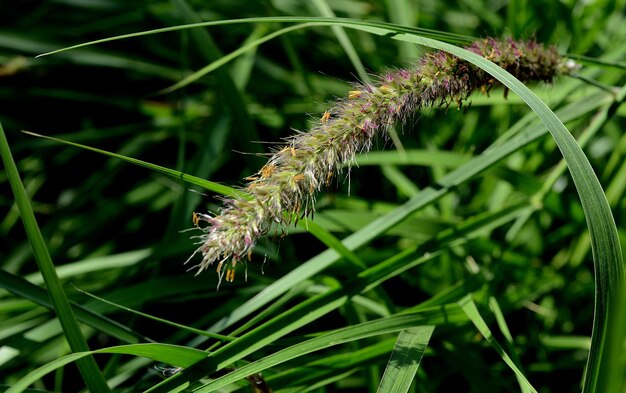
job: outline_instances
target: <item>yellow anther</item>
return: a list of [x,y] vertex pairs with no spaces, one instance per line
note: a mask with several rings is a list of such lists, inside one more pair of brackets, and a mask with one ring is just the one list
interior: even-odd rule
[[331,116],[331,113],[329,111],[325,111],[320,120],[322,124],[324,124],[328,122]]
[[228,269],[226,272],[226,281],[228,282],[232,282],[234,281],[235,273],[235,269]]
[[363,92],[358,90],[353,90],[355,91],[349,91],[348,96],[349,99],[353,99],[358,98],[363,94]]
[[275,171],[276,170],[276,166],[272,164],[268,164],[263,167],[262,168],[260,172],[261,172],[261,178],[267,178],[271,176]]

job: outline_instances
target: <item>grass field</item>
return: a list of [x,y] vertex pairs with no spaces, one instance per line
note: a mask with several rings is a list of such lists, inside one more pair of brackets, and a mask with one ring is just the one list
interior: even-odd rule
[[[626,84],[626,1],[510,1],[295,0],[213,1],[29,0],[0,6],[0,203],[0,391],[59,392],[370,392],[624,392],[624,246],[626,239]],[[384,78],[413,69],[428,84],[442,83],[444,75],[416,65],[436,59],[441,48],[482,76],[468,99],[431,94],[443,99],[383,119],[400,120],[372,140],[372,150],[358,148],[353,166],[338,159],[315,185],[300,186],[308,174],[281,173],[271,162],[296,162],[303,143],[289,145],[292,135],[312,129],[324,133],[369,97],[390,97],[398,89]],[[194,253],[216,225],[214,217],[243,195],[279,176],[295,188],[305,194],[295,204],[258,208],[268,217],[267,234],[245,242],[245,253],[228,259],[223,254],[197,275],[203,252]],[[503,65],[495,51],[483,58],[461,48],[487,37],[532,40],[555,47],[563,64],[578,65],[547,83],[516,78],[493,63]],[[388,127],[378,123],[358,126],[357,135]],[[515,53],[517,64],[534,61],[531,52]]]

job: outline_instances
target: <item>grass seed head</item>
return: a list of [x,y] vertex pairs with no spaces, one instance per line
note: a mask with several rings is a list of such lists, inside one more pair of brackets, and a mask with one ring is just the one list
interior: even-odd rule
[[[192,223],[202,231],[202,245],[196,250],[202,254],[202,260],[197,266],[199,273],[216,262],[218,276],[229,282],[234,280],[236,265],[250,256],[259,238],[267,234],[273,224],[290,225],[304,208],[303,216],[312,215],[316,191],[330,184],[334,175],[338,174],[343,166],[352,164],[357,153],[370,150],[374,137],[385,134],[395,123],[402,123],[418,110],[430,107],[448,107],[453,103],[463,106],[472,92],[477,90],[487,93],[499,83],[481,69],[446,52],[438,51],[422,57],[413,67],[384,72],[376,84],[357,84],[347,95],[347,99],[339,99],[308,132],[299,132],[289,138],[286,146],[276,150],[256,175],[246,178],[249,182],[245,189],[251,198],[234,197],[226,199],[218,216],[194,213]],[[499,40],[487,38],[470,44],[466,49],[486,58],[509,72],[523,82],[550,82],[557,76],[575,72],[578,66],[570,60],[561,58],[554,47],[545,47],[534,41]],[[232,262],[224,274],[223,266],[226,261]],[[208,225],[200,228],[199,221],[206,221]]]

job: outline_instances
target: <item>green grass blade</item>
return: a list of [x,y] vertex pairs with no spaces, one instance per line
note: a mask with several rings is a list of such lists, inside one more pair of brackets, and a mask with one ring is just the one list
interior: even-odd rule
[[99,149],[81,144],[35,133],[27,131],[22,131],[26,134],[70,145],[102,154],[128,162],[132,164],[144,167],[158,172],[176,179],[179,179],[188,183],[196,185],[205,189],[222,195],[231,196],[241,196],[245,197],[246,194],[234,188],[206,180],[171,169],[133,158],[118,154]]
[[145,313],[135,310],[129,307],[124,306],[100,297],[77,288],[76,289],[80,292],[94,299],[112,306],[118,309],[124,310],[128,312],[169,326],[175,327],[183,331],[224,341],[233,341],[235,338],[218,334],[206,332],[206,331],[174,322]]
[[[150,341],[149,339],[134,332],[131,329],[77,304],[70,302],[77,319],[101,332],[108,334],[121,340],[127,343],[136,343],[140,340]],[[31,301],[39,305],[49,309],[53,309],[50,298],[45,290],[29,282],[22,278],[0,270],[0,286],[15,295]]]
[[[37,264],[46,284],[51,301],[57,314],[70,348],[75,352],[89,351],[89,348],[81,332],[69,302],[62,287],[57,275],[45,242],[40,231],[27,195],[21,180],[10,150],[8,142],[1,124],[0,125],[0,154],[4,163],[6,173],[12,190]],[[81,360],[77,363],[82,377],[88,388],[94,392],[106,392],[110,391],[93,357],[89,356]]]
[[399,393],[408,392],[418,370],[420,363],[434,330],[434,326],[422,326],[404,330],[400,333],[390,359],[386,368],[382,379],[377,391],[381,393],[385,392],[394,393]]
[[361,154],[356,157],[356,166],[381,165],[393,165],[424,166],[440,165],[445,168],[455,168],[465,163],[471,159],[471,155],[463,154],[457,152],[414,149],[404,150],[404,154],[400,155],[393,151],[373,151],[366,154]]
[[[34,370],[21,379],[8,389],[5,393],[21,393],[30,385],[49,373],[63,366],[75,361],[78,363],[87,358],[92,358],[92,354],[121,354],[145,357],[156,361],[165,363],[177,367],[187,367],[196,362],[206,358],[207,354],[206,352],[191,348],[166,344],[134,344],[107,348],[95,351],[79,352],[71,354],[61,357]],[[103,390],[90,390],[93,392],[100,392]]]
[[[519,370],[523,372],[522,366],[517,352],[514,346],[513,338],[511,334],[507,324],[503,313],[495,297],[489,297],[489,306],[495,317],[501,332],[506,340],[507,344],[510,354],[512,360],[518,368]],[[522,393],[526,393],[529,392],[529,389],[525,382],[520,377],[516,375]]]
[[257,18],[247,18],[193,23],[126,34],[90,41],[43,53],[35,57],[41,57],[89,46],[119,40],[190,29],[204,27],[237,24],[264,23],[314,23],[319,26],[342,25],[346,27],[359,26],[381,27],[382,30],[369,29],[369,31],[384,35],[390,32],[395,33],[402,32],[415,34],[419,34],[425,37],[431,37],[455,43],[470,43],[477,38],[451,33],[447,33],[430,29],[401,26],[383,22],[364,21],[346,18],[308,17],[259,17]]
[[[341,46],[350,60],[358,75],[361,81],[365,83],[371,83],[370,78],[361,61],[357,52],[345,31],[342,27],[336,26],[331,26],[331,29],[336,37]],[[325,0],[313,0],[311,1],[322,17],[335,18],[336,16],[329,5]]]
[[338,239],[328,231],[313,221],[306,218],[302,220],[298,221],[298,226],[305,229],[305,230],[313,235],[331,249],[335,250],[340,256],[344,258],[358,268],[363,269],[367,267],[363,260],[356,255],[353,251],[349,249]]
[[475,304],[470,295],[468,295],[459,301],[459,303],[468,317],[474,324],[478,330],[491,346],[496,350],[503,360],[512,370],[518,378],[521,381],[529,388],[531,392],[537,393],[537,391],[527,379],[521,370],[517,366],[506,352],[493,336],[489,328],[480,314]]
[[[195,392],[209,393],[249,375],[256,373],[298,357],[333,346],[370,337],[401,331],[407,329],[414,329],[416,325],[436,325],[461,322],[465,320],[460,309],[455,305],[448,305],[444,307],[429,309],[418,313],[405,315],[396,315],[362,323],[333,331],[320,336],[292,346],[236,370],[205,385]],[[434,327],[430,326],[422,327],[421,340],[428,340]]]
[[307,23],[287,27],[271,33],[245,44],[234,51],[217,59],[199,70],[194,72],[173,85],[159,91],[158,94],[167,94],[186,86],[194,82],[236,58],[248,52],[253,50],[260,45],[282,35],[290,32],[296,30],[312,26],[312,24],[305,24]]

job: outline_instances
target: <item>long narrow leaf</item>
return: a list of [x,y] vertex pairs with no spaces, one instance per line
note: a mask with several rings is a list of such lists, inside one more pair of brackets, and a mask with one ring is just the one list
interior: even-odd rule
[[[31,206],[14,161],[2,126],[0,123],[0,153],[24,226],[33,251],[35,260],[44,279],[51,300],[71,349],[76,352],[89,350],[87,343],[81,332],[68,300],[57,275],[46,244],[40,231]],[[110,391],[94,359],[90,356],[80,360],[78,364],[81,375],[85,383],[90,390],[96,392],[106,392]]]
[[469,319],[473,322],[477,329],[502,358],[502,359],[513,371],[521,382],[523,382],[532,392],[537,393],[537,391],[527,379],[523,372],[519,369],[515,363],[493,336],[489,328],[480,314],[470,295],[468,295],[459,301],[459,303]]
[[245,193],[231,187],[213,182],[190,175],[168,168],[133,158],[77,143],[35,133],[27,131],[21,131],[29,135],[62,143],[103,154],[111,157],[123,160],[127,162],[153,170],[176,179],[182,180],[188,183],[196,185],[219,194],[230,196],[246,196]]

